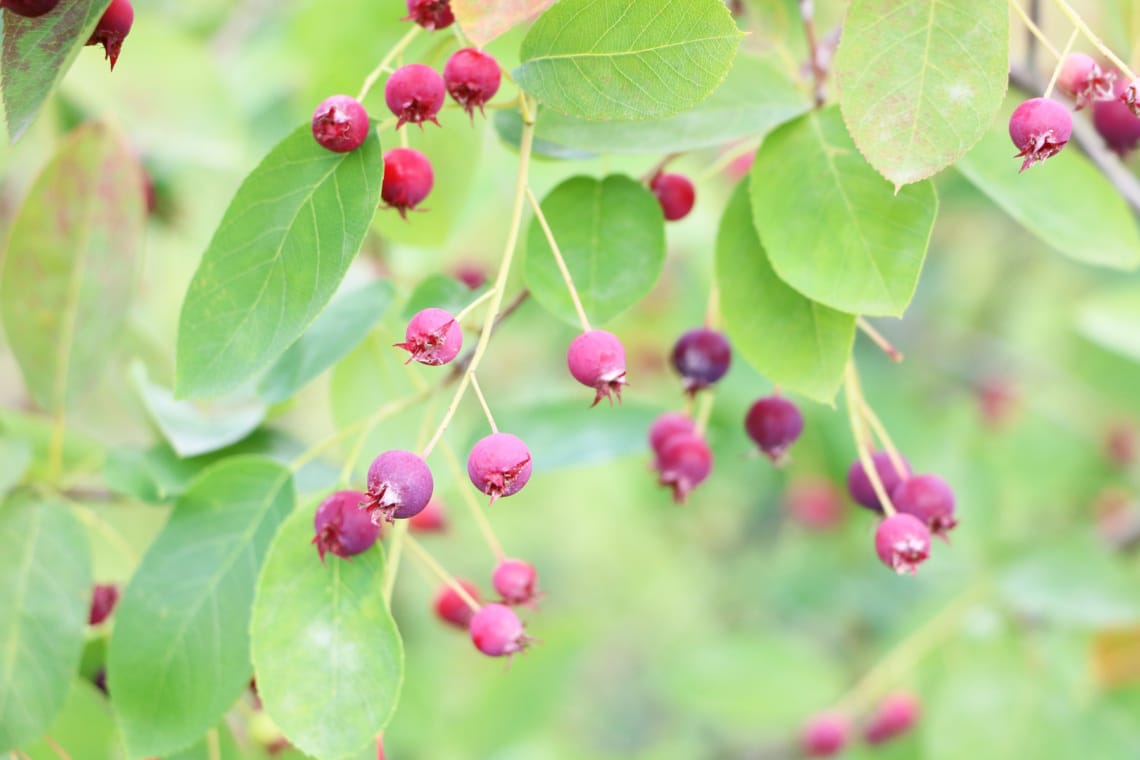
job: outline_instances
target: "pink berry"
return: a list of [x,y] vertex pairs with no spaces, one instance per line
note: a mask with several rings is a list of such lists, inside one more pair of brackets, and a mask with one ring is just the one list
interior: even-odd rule
[[390,110],[398,118],[396,129],[406,123],[412,123],[422,125],[422,121],[429,120],[438,125],[436,117],[445,99],[445,87],[443,78],[432,68],[423,64],[413,63],[401,67],[391,74],[385,86],[385,99]]
[[462,329],[451,313],[442,309],[428,308],[417,313],[410,321],[407,327],[404,342],[394,345],[410,352],[409,362],[414,361],[431,366],[437,366],[449,363],[456,357],[461,349],[463,340]]
[[382,199],[388,207],[396,209],[405,219],[407,210],[413,209],[428,196],[433,186],[434,176],[431,164],[425,155],[415,149],[405,148],[394,148],[384,153],[384,173],[381,192]]
[[627,384],[626,377],[626,363],[624,347],[617,337],[605,330],[593,330],[577,336],[570,345],[567,356],[568,367],[574,378],[584,385],[595,389],[596,393],[592,406],[596,406],[602,398],[610,399],[612,405],[611,393],[615,395],[620,403],[622,386]]
[[403,20],[410,20],[430,31],[446,28],[454,22],[454,16],[450,7],[449,0],[407,0],[406,5],[409,15]]
[[932,474],[912,476],[897,486],[891,494],[891,499],[898,512],[914,516],[926,524],[932,535],[946,540],[948,531],[958,525],[954,515],[955,507],[955,498],[952,489],[942,478]]
[[465,48],[454,53],[445,64],[443,76],[447,92],[473,119],[473,110],[478,107],[482,114],[484,104],[496,94],[501,84],[501,71],[498,63],[492,56],[473,48]]
[[0,8],[4,8],[18,15],[26,17],[38,17],[44,15],[54,9],[58,4],[60,0],[0,0]]
[[412,517],[424,509],[431,497],[434,485],[431,472],[424,460],[412,452],[400,450],[391,450],[381,454],[372,462],[368,474],[368,487],[364,507],[370,513],[372,521],[378,524],[382,519],[392,523],[396,519],[404,519]]
[[[855,502],[873,511],[882,512],[882,506],[863,467],[861,460],[857,459],[849,467],[846,479],[849,494]],[[909,464],[903,457],[903,473],[898,471],[889,455],[884,450],[871,453],[872,462],[886,493],[890,495],[900,483],[912,474]]]
[[110,4],[99,20],[91,36],[85,44],[90,45],[102,44],[105,49],[106,58],[110,61],[111,70],[113,70],[121,51],[122,44],[129,33],[133,24],[134,13],[133,8],[129,0],[111,0]]
[[504,559],[498,564],[493,573],[492,582],[503,603],[508,605],[527,604],[531,603],[536,597],[536,590],[537,574],[535,568],[530,564],[518,559]]
[[494,433],[483,438],[475,444],[469,455],[467,467],[470,479],[479,490],[491,497],[491,504],[498,498],[514,495],[525,486],[532,474],[532,459],[526,444],[518,437],[508,433]]
[[705,328],[696,328],[685,333],[680,337],[674,346],[671,357],[673,366],[682,377],[686,391],[692,393],[709,386],[721,379],[728,371],[731,360],[731,347],[726,337],[720,332]]
[[500,604],[489,604],[482,607],[470,620],[469,631],[473,644],[484,654],[495,657],[511,655],[525,649],[530,640],[525,633],[523,625],[515,613],[510,607]]
[[1065,59],[1057,79],[1058,89],[1076,100],[1076,110],[1080,110],[1094,102],[1113,98],[1113,82],[1116,72],[1102,70],[1093,58],[1083,53],[1071,53]]
[[1058,153],[1068,141],[1072,130],[1072,120],[1068,109],[1059,102],[1045,98],[1033,98],[1020,104],[1012,114],[1009,125],[1009,131],[1011,139],[1020,152],[1016,156],[1025,158],[1020,171],[1023,171],[1035,163],[1041,162]]
[[476,290],[484,285],[487,280],[487,274],[483,266],[477,263],[469,261],[465,261],[456,265],[452,271],[452,276],[456,279],[464,284],[469,290]]
[[1093,107],[1093,124],[1097,131],[1105,141],[1108,147],[1123,158],[1140,143],[1140,120],[1119,97],[1125,93],[1126,84],[1118,80],[1114,87],[1114,92],[1118,97],[1111,100],[1094,102]]
[[89,611],[89,625],[96,626],[105,621],[111,614],[120,596],[119,587],[113,584],[96,584],[93,589],[91,605]]
[[345,558],[360,554],[373,546],[380,534],[379,524],[374,524],[367,510],[360,507],[368,499],[367,495],[358,491],[342,490],[329,495],[319,506],[314,516],[314,526],[316,533],[312,541],[317,547],[320,558],[324,562],[326,552]]
[[921,709],[919,701],[916,696],[903,692],[897,692],[886,697],[872,716],[864,732],[864,739],[871,744],[880,744],[908,731],[918,720]]
[[794,403],[777,394],[759,399],[753,403],[746,415],[744,424],[746,432],[768,458],[778,464],[785,461],[788,449],[798,438],[802,432],[804,424],[802,414]]
[[369,133],[369,118],[363,106],[355,99],[347,95],[333,95],[322,101],[315,110],[312,119],[312,131],[315,139],[323,147],[333,152],[346,153],[354,150],[362,145]]
[[659,173],[650,181],[650,189],[657,198],[662,208],[666,220],[671,221],[680,220],[689,214],[695,202],[695,189],[691,181],[683,175]]
[[[471,607],[456,590],[449,585],[445,585],[438,590],[433,604],[436,615],[444,622],[460,629],[466,630],[475,612]],[[457,583],[476,603],[480,603],[480,595],[476,586],[467,580],[456,578]]]
[[448,525],[443,505],[436,499],[431,499],[423,510],[409,519],[408,525],[410,531],[420,533],[439,533],[447,531]]
[[833,713],[822,713],[811,718],[803,728],[801,734],[801,746],[805,757],[831,757],[841,753],[847,743],[849,734],[849,728],[847,720],[843,716]]
[[695,433],[696,427],[695,422],[689,417],[683,414],[675,412],[665,412],[656,418],[649,431],[649,443],[654,452],[659,455],[666,442],[676,435],[691,435]]
[[659,483],[672,488],[674,500],[679,503],[683,503],[689,493],[707,478],[712,468],[712,453],[706,442],[696,434],[671,436],[664,444],[660,451],[656,465],[659,473]]
[[823,531],[835,528],[843,520],[843,504],[841,494],[833,484],[825,479],[810,477],[803,477],[790,481],[784,499],[788,517],[810,530]]
[[878,527],[875,537],[875,546],[879,557],[883,563],[900,574],[915,574],[919,565],[928,558],[930,549],[930,531],[922,521],[911,515],[903,513],[897,513],[884,519]]

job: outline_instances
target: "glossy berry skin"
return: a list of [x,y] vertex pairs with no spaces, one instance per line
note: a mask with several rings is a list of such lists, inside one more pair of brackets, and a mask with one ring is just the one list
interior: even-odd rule
[[1076,110],[1080,110],[1094,102],[1113,98],[1113,82],[1116,73],[1103,71],[1093,58],[1083,53],[1070,53],[1065,59],[1058,75],[1057,88],[1076,100]]
[[[856,459],[849,468],[846,479],[848,493],[855,502],[876,512],[882,512],[882,506],[873,488],[860,460]],[[872,462],[887,494],[891,494],[903,480],[911,475],[909,463],[903,458],[903,474],[899,473],[886,451],[878,451],[871,454]]]
[[46,14],[53,10],[58,4],[60,0],[0,0],[0,8],[4,8],[17,15],[32,18],[41,16]]
[[958,524],[954,516],[955,506],[955,496],[950,486],[939,476],[931,474],[915,475],[899,484],[891,494],[891,499],[896,509],[901,513],[912,515],[925,523],[932,534],[946,541],[948,532]]
[[1125,92],[1126,84],[1118,80],[1113,91],[1118,97],[1110,100],[1093,103],[1093,125],[1108,147],[1123,158],[1140,143],[1140,120],[1119,97]]
[[311,124],[314,137],[321,146],[331,151],[341,153],[351,152],[361,146],[369,134],[369,118],[363,106],[349,95],[333,95],[322,101],[314,111]]
[[134,11],[129,0],[112,0],[107,9],[101,17],[86,45],[102,44],[105,49],[106,58],[110,61],[111,70],[113,70],[121,51],[122,44],[129,33],[133,24]]
[[650,445],[654,452],[659,456],[662,449],[668,440],[677,435],[693,435],[696,430],[695,422],[689,417],[683,414],[675,412],[665,412],[657,417],[650,427],[648,436]]
[[457,356],[462,347],[463,340],[462,329],[452,314],[446,310],[435,308],[427,308],[417,313],[410,321],[406,329],[405,342],[394,345],[411,352],[407,363],[414,361],[431,366],[439,366],[450,362]]
[[469,634],[474,645],[482,653],[493,657],[508,656],[521,651],[527,646],[530,639],[526,636],[523,625],[515,613],[510,607],[500,604],[489,604],[482,607],[471,619],[469,625]]
[[432,68],[423,64],[413,63],[401,67],[391,74],[385,86],[385,99],[390,110],[397,118],[397,130],[405,123],[412,123],[422,125],[422,121],[431,121],[438,126],[437,115],[444,102],[446,91],[443,78]]
[[683,175],[659,173],[650,181],[650,189],[657,198],[667,221],[677,221],[687,216],[693,208],[695,201],[695,189],[691,181]]
[[1020,152],[1015,156],[1025,158],[1020,171],[1057,154],[1068,142],[1072,129],[1072,118],[1067,108],[1059,102],[1045,98],[1033,98],[1022,103],[1017,107],[1010,118],[1009,131],[1011,139]]
[[378,524],[382,519],[392,523],[396,519],[410,518],[422,511],[431,498],[434,484],[431,472],[424,460],[412,452],[400,450],[391,450],[381,454],[371,464],[368,474],[368,487],[364,507],[370,514],[372,521]]
[[886,697],[869,720],[864,732],[864,739],[870,744],[877,745],[894,738],[910,730],[920,717],[921,707],[918,699],[914,695],[903,692],[896,692]]
[[674,501],[683,504],[690,492],[706,479],[712,470],[712,453],[706,442],[696,434],[673,436],[667,440],[660,451],[656,465],[659,473],[659,483],[672,489]]
[[842,752],[848,741],[850,729],[847,721],[842,716],[831,713],[824,713],[815,716],[808,721],[801,731],[800,743],[804,756],[811,758],[832,757]]
[[815,531],[825,531],[836,528],[843,520],[843,501],[840,491],[830,482],[820,478],[805,477],[795,479],[788,484],[784,499],[785,506],[789,518],[806,528]]
[[473,109],[478,108],[483,114],[483,107],[497,92],[501,84],[501,68],[492,56],[473,48],[466,48],[457,51],[450,57],[444,67],[443,77],[447,93],[473,118]]
[[[436,615],[444,622],[455,627],[463,630],[467,629],[475,610],[449,585],[445,585],[438,590],[433,604]],[[480,594],[476,586],[467,580],[456,578],[457,582],[477,604],[481,601]]]
[[530,564],[518,559],[504,559],[496,567],[493,573],[492,582],[496,591],[500,596],[502,603],[509,605],[529,604],[533,602],[536,597],[537,574],[535,568]]
[[448,524],[443,505],[436,499],[431,499],[423,510],[409,519],[408,524],[409,530],[418,533],[439,533],[446,532]]
[[380,526],[373,522],[367,510],[360,507],[369,497],[360,491],[342,490],[329,495],[319,506],[314,516],[315,535],[312,542],[317,547],[322,563],[328,551],[339,557],[346,558],[362,553],[374,545],[380,534]]
[[97,584],[93,588],[91,605],[89,611],[89,624],[93,626],[99,625],[110,616],[120,597],[119,588],[113,584]]
[[753,403],[746,415],[744,425],[747,434],[767,457],[775,463],[782,463],[786,458],[788,448],[796,441],[802,432],[804,425],[802,414],[796,405],[789,400],[777,395],[773,395],[759,399]]
[[408,15],[404,20],[410,20],[430,31],[446,28],[454,22],[454,16],[451,10],[449,0],[406,0]]
[[721,379],[728,371],[731,361],[731,347],[726,337],[720,332],[705,328],[696,328],[683,334],[674,345],[671,357],[672,365],[682,377],[686,391],[692,393],[709,386]]
[[898,513],[884,519],[878,527],[875,537],[875,547],[880,560],[888,567],[900,574],[915,574],[919,565],[928,558],[930,550],[930,531],[922,521],[910,514]]
[[434,183],[434,175],[430,161],[424,154],[414,149],[406,148],[394,148],[384,153],[384,175],[382,183],[381,196],[387,207],[394,208],[405,218],[407,210],[413,209],[429,195]]
[[514,495],[525,486],[532,474],[532,459],[526,444],[518,437],[508,433],[494,433],[483,438],[475,444],[469,455],[467,466],[470,481],[481,491],[491,497],[491,504],[498,498]]
[[596,393],[592,406],[596,406],[604,397],[612,402],[611,394],[615,395],[620,403],[622,386],[627,384],[626,377],[626,360],[624,347],[618,338],[605,330],[593,330],[579,335],[571,342],[567,355],[567,363],[572,376],[581,384],[595,389]]

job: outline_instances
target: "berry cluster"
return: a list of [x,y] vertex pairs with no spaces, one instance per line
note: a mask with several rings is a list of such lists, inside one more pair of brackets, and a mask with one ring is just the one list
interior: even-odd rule
[[[906,692],[897,692],[887,696],[865,722],[861,732],[863,741],[871,745],[881,745],[908,732],[918,720],[920,715],[920,704],[915,696]],[[834,757],[842,753],[849,744],[851,736],[851,725],[847,717],[839,712],[825,712],[812,717],[801,729],[800,744],[804,756],[812,758]]]
[[[110,66],[113,71],[121,51],[122,46],[132,27],[134,18],[134,10],[129,0],[112,0],[100,18],[90,37],[85,44],[89,46],[100,44],[104,46],[106,58],[110,61]],[[59,0],[0,0],[0,7],[20,16],[31,18],[38,18],[52,12],[59,4]]]

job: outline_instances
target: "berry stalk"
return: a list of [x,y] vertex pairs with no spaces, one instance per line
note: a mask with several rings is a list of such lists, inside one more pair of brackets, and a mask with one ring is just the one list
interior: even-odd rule
[[1119,69],[1130,81],[1136,79],[1136,75],[1129,66],[1112,51],[1088,26],[1076,11],[1064,0],[1054,0],[1054,2],[1061,11],[1070,21],[1088,40],[1091,44]]
[[[497,561],[502,561],[506,555],[483,510],[468,487],[460,485],[460,491],[463,499],[485,540],[495,557]],[[443,440],[440,445],[448,467],[455,482],[462,484],[467,474],[462,468],[453,448],[447,441]]]
[[[45,742],[49,745],[53,752],[62,760],[71,760],[71,756],[49,735],[45,734],[44,738]],[[216,754],[212,754],[210,760],[215,760],[219,756]]]
[[471,387],[475,394],[480,404],[493,433],[498,433],[499,431],[476,376],[473,371],[471,374]]
[[864,317],[857,317],[856,322],[857,327],[877,346],[885,353],[892,362],[898,363],[902,362],[904,358],[903,354],[899,351],[872,325]]
[[396,58],[401,55],[421,31],[421,26],[413,25],[409,30],[388,52],[374,69],[368,74],[356,99],[362,102],[375,84]]
[[899,477],[904,480],[910,477],[910,471],[901,454],[891,439],[885,427],[860,392],[859,402],[860,406],[860,413],[882,445]]
[[404,542],[407,547],[425,567],[442,582],[451,588],[473,611],[478,612],[480,605],[463,587],[454,576],[449,573],[413,538],[409,535],[405,535]]
[[860,390],[856,368],[853,359],[848,362],[845,372],[845,392],[848,410],[849,420],[856,446],[858,458],[875,494],[887,518],[896,514],[896,510],[885,488],[872,459],[866,426],[861,418],[860,412],[863,401]]
[[469,315],[476,308],[494,296],[497,289],[492,287],[469,304],[456,314],[454,318],[457,323],[462,323],[463,319]]
[[1050,96],[1056,84],[1068,55],[1071,51],[1079,34],[1078,30],[1074,29],[1061,53],[1061,57],[1056,64],[1043,96],[1047,98]]
[[810,58],[810,65],[814,81],[813,96],[814,104],[817,109],[822,107],[825,102],[824,83],[826,72],[821,62],[814,22],[814,5],[813,0],[799,0],[800,13]]
[[528,186],[526,192],[537,219],[550,246],[557,265],[565,283],[577,314],[583,331],[588,333],[592,330],[567,266],[539,203],[532,190]]
[[391,608],[391,602],[402,556],[402,550],[408,531],[408,520],[398,520],[392,529],[392,537],[389,543],[387,555],[385,561],[382,592],[386,607]]
[[1029,16],[1016,0],[1009,0],[1010,5],[1034,37],[1058,60],[1062,59],[1062,55],[1052,44],[1032,18]]

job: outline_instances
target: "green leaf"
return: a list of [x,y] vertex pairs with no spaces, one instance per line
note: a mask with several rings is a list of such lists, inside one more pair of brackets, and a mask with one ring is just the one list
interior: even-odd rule
[[0,308],[5,330],[30,394],[41,407],[56,412],[94,385],[127,315],[137,260],[142,252],[144,223],[143,177],[136,157],[119,134],[106,124],[94,123],[76,129],[62,145],[33,186],[13,222],[0,281]]
[[511,28],[535,16],[553,3],[555,0],[452,0],[450,4],[458,23],[467,37],[478,46],[482,47]]
[[739,184],[728,204],[721,221],[716,244],[716,273],[725,328],[736,352],[759,372],[777,385],[824,403],[832,403],[840,384],[854,342],[855,318],[812,301],[786,285],[774,272],[753,226],[747,178]]
[[835,107],[807,115],[776,130],[762,143],[751,173],[751,195],[754,223],[772,266],[781,279],[808,298],[847,313],[898,316],[904,312],[914,292],[923,263],[937,210],[937,198],[930,182],[908,186],[897,193],[858,153]]
[[486,291],[486,285],[474,291],[455,278],[440,274],[432,274],[419,282],[408,299],[402,313],[403,319],[409,319],[421,310],[432,307],[443,309],[456,314]]
[[0,437],[0,501],[22,480],[27,473],[32,462],[32,446],[26,441],[14,438]]
[[661,409],[626,401],[603,414],[587,413],[593,397],[586,393],[567,400],[544,401],[505,408],[495,411],[502,430],[508,430],[525,440],[533,458],[535,470],[541,472],[608,462],[624,456],[644,454],[646,444],[646,432]]
[[944,169],[975,145],[987,131],[1007,89],[1009,58],[1009,9],[1001,0],[966,3],[951,3],[927,0],[853,0],[848,10],[834,64],[840,106],[850,134],[866,159],[897,187],[922,180]]
[[1140,288],[1133,285],[1098,291],[1086,298],[1080,307],[1077,319],[1077,326],[1080,333],[1095,344],[1140,363]]
[[252,652],[259,692],[266,711],[289,740],[306,753],[329,760],[347,757],[369,744],[384,727],[396,707],[405,669],[402,641],[380,591],[384,564],[380,545],[347,560],[328,554],[323,565],[312,543],[314,506],[293,513],[283,526],[271,546],[257,588],[251,626]]
[[966,178],[1012,218],[1045,243],[1063,255],[1081,263],[1131,271],[1140,265],[1140,233],[1130,208],[1108,179],[1072,145],[1047,161],[1021,174],[1007,130],[1008,120],[999,118],[981,142],[954,165]]
[[245,180],[227,210],[191,282],[182,309],[177,345],[176,396],[216,396],[235,388],[279,357],[303,332],[331,298],[362,243],[377,208],[383,172],[379,140],[372,134],[359,149],[343,155],[324,150],[313,140],[310,127],[305,125],[280,142]]
[[[46,733],[65,752],[70,760],[117,760],[125,758],[117,732],[110,706],[104,695],[90,682],[78,679],[70,687],[64,707]],[[22,748],[22,752],[33,760],[59,760],[62,756],[43,738]]]
[[723,81],[733,61],[742,35],[723,1],[714,0],[561,0],[536,21],[521,44],[521,64],[512,74],[521,87],[544,104],[564,114],[593,120],[661,118],[685,111],[708,97]]
[[81,51],[110,0],[63,0],[52,12],[37,18],[26,18],[8,11],[4,12],[2,23],[2,48],[0,52],[0,82],[10,141],[15,142],[33,121],[36,114]]
[[0,505],[0,606],[0,752],[10,751],[41,735],[61,711],[79,663],[92,587],[90,554],[86,534],[63,503],[39,502],[25,496],[17,496]]
[[295,494],[289,469],[260,457],[231,458],[203,472],[177,503],[165,528],[148,550],[118,605],[108,655],[109,685],[125,740],[132,756],[169,754],[189,745],[213,727],[247,685],[251,674],[248,628],[255,584],[261,563],[276,529],[294,507]]
[[262,378],[258,385],[258,392],[267,402],[276,403],[288,399],[304,386],[342,358],[364,339],[391,304],[394,290],[388,281],[376,281],[336,298],[317,318],[301,337],[280,358]]
[[[599,323],[606,323],[649,293],[662,271],[665,255],[664,219],[658,200],[643,186],[625,175],[611,175],[602,180],[579,176],[564,181],[548,194],[541,205],[588,317]],[[525,269],[527,285],[538,302],[553,314],[573,325],[580,324],[569,293],[541,227],[536,218],[529,228]]]

